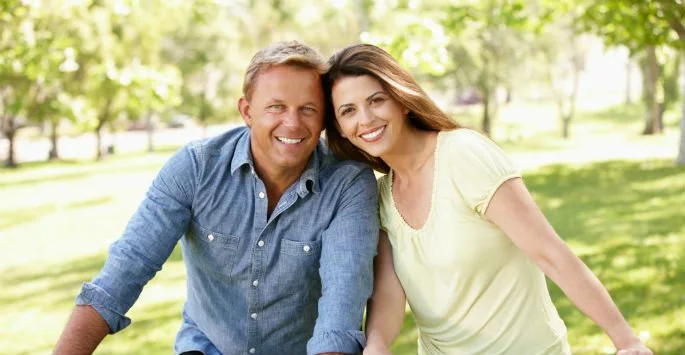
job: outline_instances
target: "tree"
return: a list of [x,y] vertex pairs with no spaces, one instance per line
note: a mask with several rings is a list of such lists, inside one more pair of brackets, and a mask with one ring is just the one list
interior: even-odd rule
[[483,109],[481,128],[486,134],[490,134],[492,129],[493,113],[497,108],[496,95],[496,89],[502,86],[507,86],[508,79],[511,73],[520,63],[518,55],[522,46],[522,37],[524,33],[530,30],[530,18],[534,15],[531,8],[527,8],[523,0],[508,1],[488,0],[480,2],[472,2],[461,5],[448,5],[447,10],[447,15],[443,23],[447,32],[451,37],[452,58],[457,71],[462,71],[462,76],[479,90]]
[[565,139],[570,138],[570,125],[575,112],[576,101],[579,87],[580,76],[585,67],[587,49],[584,43],[584,39],[576,34],[572,24],[573,18],[569,17],[547,27],[541,35],[536,44],[545,64],[545,76],[556,103],[561,124],[561,136]]
[[583,28],[603,38],[608,45],[624,45],[630,50],[631,55],[644,51],[645,55],[640,62],[644,80],[644,93],[643,98],[646,106],[644,134],[652,134],[660,132],[661,126],[659,120],[659,104],[656,96],[658,92],[658,81],[661,74],[661,67],[657,57],[657,48],[661,46],[682,47],[682,44],[677,44],[675,27],[682,27],[685,11],[682,4],[674,0],[649,0],[641,1],[619,0],[612,0],[599,2],[584,2]]

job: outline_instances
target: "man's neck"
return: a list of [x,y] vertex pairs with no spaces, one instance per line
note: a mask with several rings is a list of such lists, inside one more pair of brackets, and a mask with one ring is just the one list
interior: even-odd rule
[[255,170],[262,181],[264,183],[268,200],[268,207],[267,214],[269,217],[275,208],[284,192],[298,180],[304,172],[307,165],[300,167],[295,167],[288,169],[283,169],[272,167],[263,167],[255,161]]

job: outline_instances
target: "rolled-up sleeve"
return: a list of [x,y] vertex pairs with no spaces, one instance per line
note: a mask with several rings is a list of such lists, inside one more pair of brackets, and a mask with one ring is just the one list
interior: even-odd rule
[[103,269],[92,281],[84,284],[76,300],[76,305],[90,305],[102,316],[109,326],[111,333],[115,333],[128,326],[131,320],[125,315],[137,299],[146,283],[160,270],[188,226],[191,216],[191,206],[200,171],[197,146],[190,144],[180,150],[166,163],[152,183],[139,207],[130,220],[120,238],[111,245]]
[[373,259],[376,254],[379,230],[376,180],[371,169],[366,168],[358,171],[343,191],[334,219],[322,236],[323,243],[319,270],[322,283],[322,294],[318,304],[318,315],[313,336],[307,344],[307,353],[311,355],[329,352],[356,354],[361,352],[366,342],[361,326],[366,303],[371,294],[373,285]]

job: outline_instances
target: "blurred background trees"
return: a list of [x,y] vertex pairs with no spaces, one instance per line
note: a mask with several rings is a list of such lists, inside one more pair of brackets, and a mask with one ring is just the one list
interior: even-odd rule
[[[477,128],[489,134],[496,128],[499,107],[539,90],[556,106],[561,138],[569,138],[590,47],[598,42],[608,48],[625,48],[626,62],[616,64],[626,67],[626,102],[631,102],[631,87],[641,87],[644,122],[643,134],[656,134],[664,130],[663,113],[682,102],[685,41],[685,4],[678,0],[612,1],[566,0],[484,0],[480,1],[414,0],[335,0],[316,2],[293,0],[54,0],[4,0],[0,5],[0,129],[6,143],[5,165],[16,166],[16,131],[27,125],[40,126],[40,132],[51,140],[46,159],[59,159],[60,131],[76,134],[90,131],[95,137],[94,158],[116,151],[114,134],[125,129],[147,130],[150,152],[156,127],[193,122],[201,127],[220,122],[240,120],[234,104],[240,95],[243,72],[253,52],[276,40],[297,39],[316,47],[325,55],[351,43],[368,42],[382,46],[401,61],[434,94],[448,112],[460,105],[473,104],[480,106]],[[685,149],[682,142],[678,162],[685,163]],[[640,69],[641,84],[633,73],[635,65]]]

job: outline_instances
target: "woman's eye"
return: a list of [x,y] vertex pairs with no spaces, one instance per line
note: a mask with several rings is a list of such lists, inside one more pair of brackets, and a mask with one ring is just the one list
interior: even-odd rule
[[355,110],[352,108],[347,108],[342,111],[341,111],[340,115],[342,116],[346,116],[347,115],[353,111]]
[[382,97],[376,97],[372,99],[371,102],[373,104],[381,103],[382,102],[386,100]]

